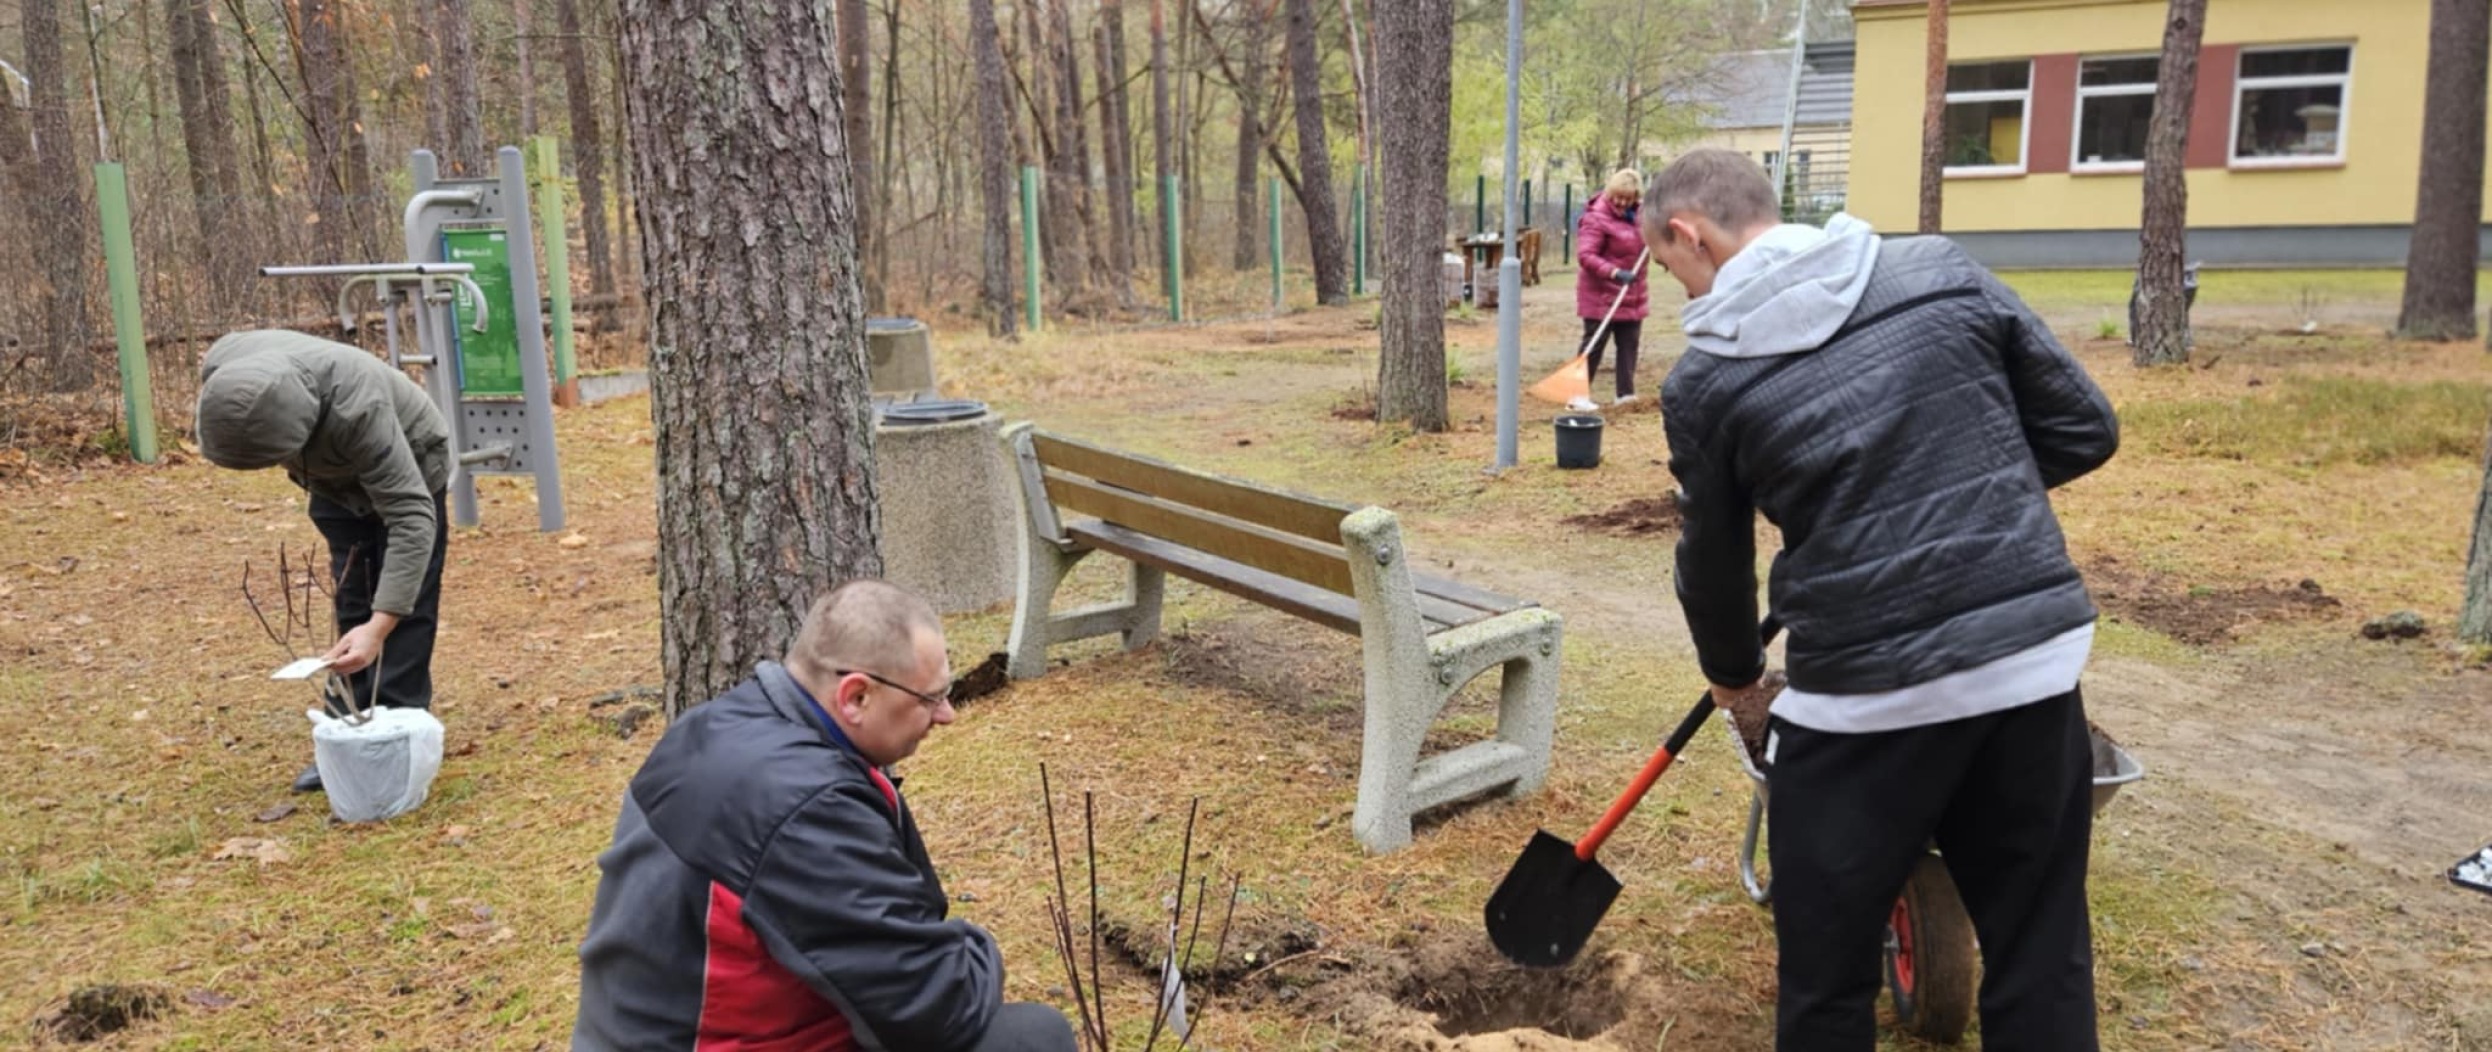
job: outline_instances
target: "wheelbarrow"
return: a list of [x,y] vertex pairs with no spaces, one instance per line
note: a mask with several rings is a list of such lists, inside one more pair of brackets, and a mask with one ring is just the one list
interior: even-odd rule
[[[1975,1012],[1978,952],[1972,923],[1948,870],[1933,847],[1918,860],[1890,914],[1883,951],[1885,980],[1902,1028],[1920,1039],[1945,1044],[1960,1042]],[[1749,897],[1761,906],[1771,902],[1771,875],[1760,876],[1756,863],[1768,797],[1768,776],[1751,755],[1730,712],[1720,714],[1740,762],[1752,783],[1752,796],[1738,861],[1739,877]],[[2096,772],[2092,786],[2092,808],[2098,815],[2123,786],[2144,778],[2144,767],[2132,754],[2090,728]]]

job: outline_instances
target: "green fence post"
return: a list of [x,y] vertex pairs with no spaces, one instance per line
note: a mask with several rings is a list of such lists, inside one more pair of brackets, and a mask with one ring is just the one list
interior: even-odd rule
[[1164,211],[1164,285],[1167,291],[1169,319],[1180,322],[1184,315],[1182,248],[1182,212],[1184,208],[1179,180],[1175,174],[1163,176],[1161,193],[1168,206]]
[[1367,170],[1363,164],[1355,168],[1352,201],[1352,290],[1354,296],[1363,296],[1366,292],[1367,218]]
[[534,213],[540,225],[543,245],[541,255],[547,278],[557,400],[568,405],[578,399],[573,386],[576,376],[571,287],[567,255],[567,214],[563,199],[559,142],[551,136],[539,136],[530,141],[529,175],[534,185]]
[[1475,177],[1475,233],[1485,233],[1485,176],[1482,174]]
[[1531,224],[1533,197],[1533,182],[1529,179],[1523,179],[1522,184],[1520,227],[1528,228]]
[[1564,184],[1562,211],[1560,217],[1560,224],[1562,235],[1562,255],[1569,261],[1573,260],[1572,239],[1574,231],[1574,222],[1573,187],[1571,183]]
[[1022,234],[1024,273],[1025,322],[1028,329],[1036,331],[1043,327],[1043,312],[1041,306],[1041,267],[1039,233],[1039,172],[1036,166],[1022,167],[1021,190]]
[[1271,289],[1273,310],[1278,313],[1283,305],[1283,208],[1281,196],[1281,182],[1276,176],[1268,179],[1268,190],[1267,195],[1270,199],[1269,240],[1271,263]]
[[152,402],[152,386],[141,314],[125,171],[119,162],[96,163],[94,170],[108,272],[110,306],[115,329],[125,413],[125,429],[131,453],[137,462],[153,464],[158,458],[156,422]]

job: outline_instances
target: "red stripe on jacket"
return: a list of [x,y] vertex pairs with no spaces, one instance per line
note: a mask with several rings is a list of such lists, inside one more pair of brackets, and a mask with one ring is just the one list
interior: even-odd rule
[[850,1025],[843,1015],[770,955],[756,934],[741,918],[742,899],[723,885],[712,882],[706,929],[707,937],[702,1004],[696,1031],[695,1052],[851,1052],[856,1048]]

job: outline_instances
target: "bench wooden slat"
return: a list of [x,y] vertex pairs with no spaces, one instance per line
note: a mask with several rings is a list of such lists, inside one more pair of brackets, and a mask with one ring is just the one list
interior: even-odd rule
[[1353,598],[1155,538],[1112,523],[1083,520],[1066,526],[1067,536],[1081,544],[1160,569],[1320,625],[1354,635],[1360,632],[1358,604]]
[[1413,574],[1414,589],[1423,595],[1440,599],[1479,611],[1484,615],[1493,615],[1536,606],[1533,602],[1505,596],[1448,579],[1429,575]]
[[1089,515],[1216,557],[1348,596],[1353,587],[1342,548],[1322,546],[1296,536],[1216,518],[1192,507],[1051,472],[1044,479],[1048,496],[1058,507]]
[[1233,481],[1043,433],[1031,435],[1041,464],[1103,483],[1331,545],[1340,544],[1340,523],[1354,507]]

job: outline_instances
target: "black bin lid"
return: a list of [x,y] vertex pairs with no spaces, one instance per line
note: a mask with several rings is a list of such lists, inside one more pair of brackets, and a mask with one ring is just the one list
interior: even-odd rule
[[878,421],[890,426],[917,426],[973,419],[983,415],[988,411],[987,405],[980,401],[960,399],[940,399],[878,406]]

